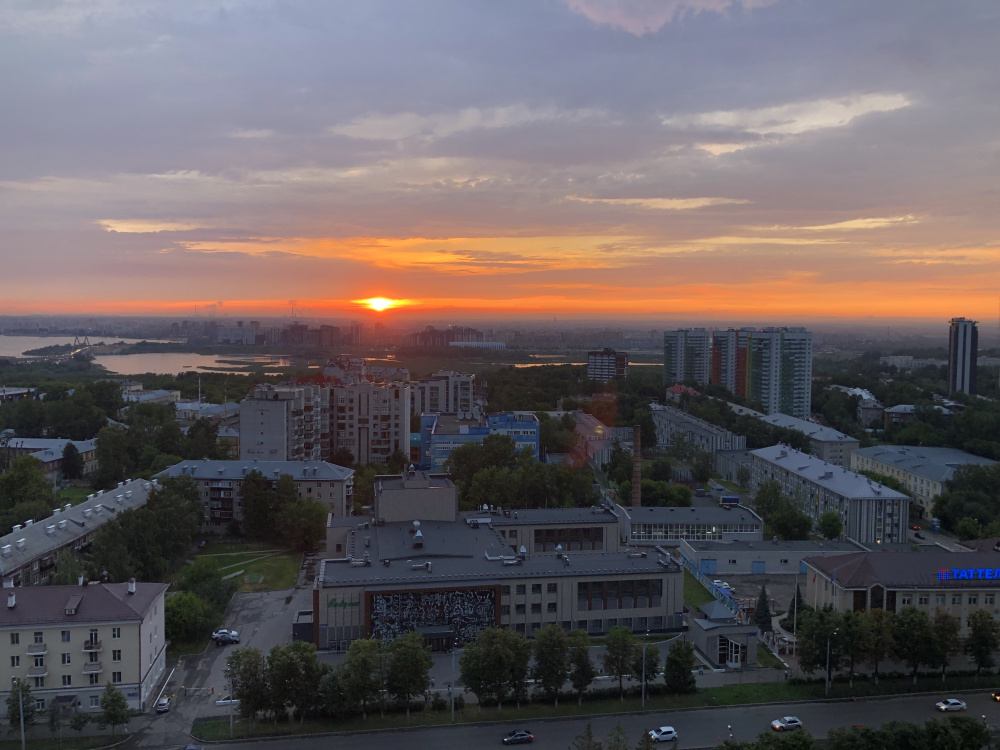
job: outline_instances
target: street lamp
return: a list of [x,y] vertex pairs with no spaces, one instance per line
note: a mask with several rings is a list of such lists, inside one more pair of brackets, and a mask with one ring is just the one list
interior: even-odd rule
[[649,632],[647,629],[643,643],[642,654],[642,667],[641,706],[644,710],[646,691],[646,668],[645,653]]
[[839,628],[835,628],[828,634],[826,656],[826,672],[825,695],[828,697],[831,685],[830,670],[831,638],[839,633]]

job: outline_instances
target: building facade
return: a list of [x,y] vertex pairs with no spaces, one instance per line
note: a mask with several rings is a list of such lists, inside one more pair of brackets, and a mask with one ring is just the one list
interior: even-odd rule
[[652,404],[652,414],[656,429],[658,447],[671,445],[675,434],[681,434],[690,443],[699,450],[714,453],[718,451],[741,450],[745,448],[747,437],[734,434],[728,430],[692,416],[680,409],[666,405]]
[[320,461],[284,461],[188,460],[175,465],[160,473],[156,477],[190,477],[197,484],[203,508],[202,530],[226,534],[231,527],[242,528],[243,512],[242,486],[247,476],[254,471],[260,471],[273,488],[283,474],[294,478],[299,497],[315,499],[323,503],[335,517],[349,516],[353,511],[353,470]]
[[760,416],[761,421],[780,428],[796,430],[806,435],[810,441],[810,452],[815,456],[835,466],[849,466],[851,459],[851,452],[859,447],[860,443],[857,439],[829,427],[823,426],[807,420],[779,413]]
[[[357,465],[385,462],[396,452],[409,456],[411,394],[409,385],[397,383],[359,383],[346,386],[337,386],[330,390],[330,429],[331,451],[346,449],[351,452]],[[241,442],[247,438],[241,434]]]
[[993,465],[994,461],[956,449],[936,447],[881,445],[852,451],[849,467],[854,471],[868,471],[895,478],[904,485],[915,501],[914,508],[923,518],[930,518],[933,513],[933,501],[946,487],[946,483],[953,477],[956,470],[964,465]]
[[910,497],[842,467],[836,467],[816,457],[780,444],[751,452],[751,488],[755,493],[765,482],[777,482],[784,495],[792,499],[801,510],[816,520],[824,512],[835,511],[842,521],[846,538],[865,545],[906,542],[910,510]]
[[240,456],[241,460],[282,461],[317,461],[329,453],[329,389],[317,386],[281,386],[266,384],[256,387],[240,405]]
[[442,472],[454,449],[469,443],[480,443],[490,434],[507,435],[513,440],[517,451],[528,449],[535,460],[540,459],[540,432],[538,419],[534,414],[525,412],[508,412],[488,416],[485,421],[475,418],[463,418],[453,414],[423,413],[420,418],[420,469]]
[[410,383],[411,413],[418,415],[426,413],[457,414],[472,416],[475,406],[475,375],[458,373],[451,371],[440,371],[433,375]]
[[950,320],[948,363],[948,390],[949,396],[957,392],[961,392],[971,395],[976,394],[976,388],[978,361],[978,322],[959,317]]
[[629,507],[618,505],[619,532],[626,545],[633,547],[678,546],[682,540],[697,541],[744,541],[757,542],[763,539],[763,520],[749,508],[738,506],[733,508],[713,507]]
[[748,386],[749,342],[753,328],[713,331],[712,338],[712,353],[710,383],[721,385],[735,395],[746,398]]
[[769,414],[779,412],[806,419],[811,413],[812,364],[813,345],[812,333],[803,328],[766,328],[750,332],[747,374],[746,397],[763,405],[763,411]]
[[707,329],[697,328],[695,329],[681,329],[664,332],[664,380],[666,384],[686,382],[694,382],[698,384],[704,384],[710,381],[712,334]]
[[609,347],[599,351],[588,351],[588,364],[587,375],[588,379],[601,382],[608,382],[612,380],[626,378],[628,374],[629,358],[627,352],[619,352]]
[[2,589],[6,605],[0,613],[0,701],[7,701],[13,679],[27,680],[36,710],[42,712],[55,702],[78,712],[95,713],[100,711],[100,700],[106,684],[110,683],[123,692],[131,709],[144,712],[156,697],[155,689],[165,668],[166,645],[164,619],[164,597],[168,585],[155,583],[88,584],[84,585]]

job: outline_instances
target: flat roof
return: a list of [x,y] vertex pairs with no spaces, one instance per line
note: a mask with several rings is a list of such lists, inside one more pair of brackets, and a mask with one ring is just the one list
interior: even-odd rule
[[[354,563],[348,559],[322,561],[317,584],[325,588],[341,586],[364,586],[369,589],[392,589],[400,587],[439,587],[443,585],[490,585],[505,579],[576,577],[599,575],[649,575],[666,571],[679,572],[679,565],[670,558],[663,558],[652,549],[644,557],[639,553],[575,552],[564,559],[551,554],[537,555],[527,554],[523,561],[517,562],[517,556],[497,531],[487,525],[472,526],[465,521],[421,521],[418,528],[411,522],[388,523],[377,527],[369,518],[355,518],[353,546],[349,541],[348,548],[353,550]],[[414,547],[417,528],[420,532],[420,547]],[[362,563],[366,554],[370,565]],[[369,529],[362,528],[367,520]]]
[[489,430],[487,426],[483,424],[481,420],[470,418],[468,419],[460,418],[455,414],[439,414],[435,420],[432,430],[432,434],[437,435],[457,435],[461,434],[480,435],[484,436],[489,434]]
[[750,509],[742,506],[724,508],[719,506],[705,507],[627,507],[619,505],[617,507],[624,511],[626,519],[633,523],[667,523],[690,524],[755,523],[763,525],[763,520]]
[[718,541],[703,541],[685,540],[687,544],[696,550],[703,551],[761,552],[766,551],[813,552],[825,554],[839,552],[861,552],[858,545],[849,542],[835,541],[761,541],[752,542],[740,540],[730,542]]
[[892,489],[843,467],[835,466],[819,458],[784,445],[780,444],[750,452],[755,456],[775,465],[844,497],[852,499],[893,499],[908,500],[909,496]]
[[378,475],[374,477],[376,495],[381,491],[389,490],[451,488],[455,486],[449,475],[440,473],[431,473],[423,471],[415,471],[412,476],[400,474],[392,475]]
[[186,460],[172,466],[156,475],[158,477],[169,477],[190,476],[199,480],[217,479],[232,480],[240,480],[254,470],[260,471],[267,479],[276,479],[282,475],[290,475],[297,480],[310,481],[347,481],[353,477],[354,471],[328,462],[320,461],[269,461],[247,460],[206,460]]
[[584,508],[562,508],[509,510],[509,517],[505,511],[498,513],[468,511],[461,514],[465,518],[488,519],[496,526],[517,526],[571,524],[617,524],[618,518],[614,513],[600,506]]
[[995,461],[954,448],[938,447],[880,445],[867,448],[854,449],[851,454],[883,463],[932,481],[947,481],[952,478],[957,468],[968,464],[985,466],[994,465]]

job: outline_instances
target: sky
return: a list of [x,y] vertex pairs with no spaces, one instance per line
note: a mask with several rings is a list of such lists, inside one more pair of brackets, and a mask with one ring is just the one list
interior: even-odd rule
[[399,301],[408,314],[460,318],[613,317],[745,320],[998,318],[1000,275],[1000,5],[994,1],[848,0],[294,0],[3,0],[0,20],[0,313],[281,315],[295,306],[314,315],[344,315],[375,296]]

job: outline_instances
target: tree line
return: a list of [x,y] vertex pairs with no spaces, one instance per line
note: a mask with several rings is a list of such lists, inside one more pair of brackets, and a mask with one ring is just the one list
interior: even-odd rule
[[[780,485],[776,481],[762,483],[754,496],[754,509],[764,522],[764,536],[775,536],[783,540],[807,540],[813,529],[813,520],[811,516],[801,511],[793,500],[784,495]],[[822,534],[829,539],[837,539],[843,531],[842,522],[837,512],[829,511],[820,515],[817,524]]]
[[109,418],[116,418],[123,404],[120,385],[117,381],[97,380],[89,383],[71,385],[60,383],[51,383],[39,386],[37,393],[39,399],[23,399],[11,404],[0,405],[0,431],[11,428],[17,437],[26,438],[60,437],[75,440],[86,440],[93,439]]
[[[932,614],[907,605],[897,612],[875,608],[864,611],[834,612],[830,606],[815,610],[803,603],[797,592],[788,616],[797,611],[797,651],[801,668],[808,674],[822,670],[830,680],[835,672],[845,672],[852,687],[856,671],[863,666],[870,666],[874,683],[878,684],[881,663],[890,658],[906,664],[915,685],[919,669],[937,670],[944,680],[954,655],[966,652],[976,667],[976,674],[995,665],[995,653],[1000,646],[1000,627],[990,611],[983,609],[974,610],[968,617],[968,635],[962,639],[960,620],[940,607]],[[781,624],[791,626],[787,617]]]
[[[643,462],[641,473],[641,497],[643,506],[661,506],[688,507],[692,504],[690,487],[672,482],[672,465],[665,457]],[[609,482],[617,488],[619,501],[626,503],[631,494],[632,485],[633,453],[623,448],[617,441],[613,444],[609,460],[602,467]]]

